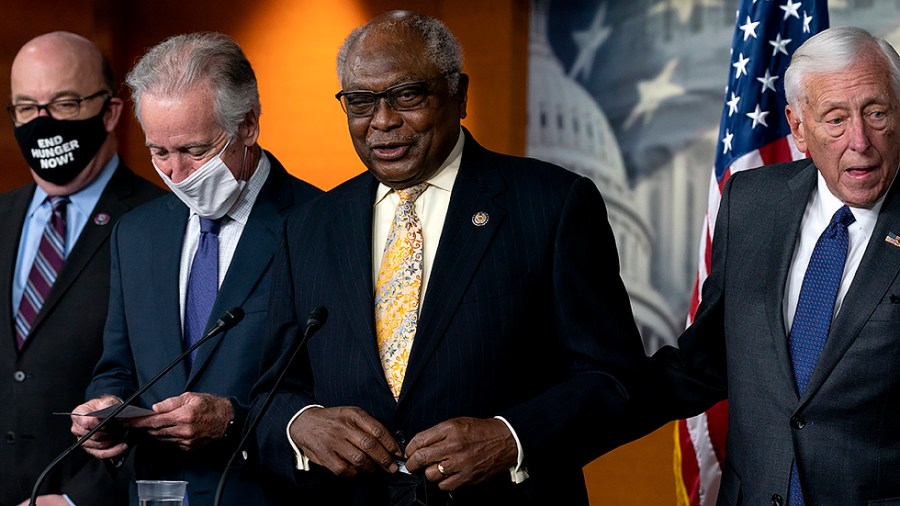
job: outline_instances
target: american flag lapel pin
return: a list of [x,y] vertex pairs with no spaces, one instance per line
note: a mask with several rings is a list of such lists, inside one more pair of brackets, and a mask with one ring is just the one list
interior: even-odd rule
[[885,242],[886,242],[896,247],[900,248],[900,237],[899,237],[895,234],[893,232],[889,232],[887,236],[885,238]]

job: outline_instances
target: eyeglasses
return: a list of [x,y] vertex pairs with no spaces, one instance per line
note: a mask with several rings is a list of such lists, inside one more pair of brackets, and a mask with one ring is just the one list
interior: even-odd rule
[[45,110],[48,115],[58,120],[65,120],[74,118],[78,116],[82,102],[110,94],[109,90],[101,90],[85,97],[75,98],[63,98],[51,101],[45,104],[29,103],[13,104],[8,106],[7,110],[13,122],[17,124],[23,124],[31,121],[39,115],[41,110]]
[[341,104],[343,110],[349,117],[368,117],[373,115],[375,111],[380,98],[384,98],[388,105],[396,111],[409,111],[423,107],[429,94],[428,84],[444,76],[440,76],[427,80],[402,83],[389,87],[380,92],[362,90],[340,91],[334,96]]

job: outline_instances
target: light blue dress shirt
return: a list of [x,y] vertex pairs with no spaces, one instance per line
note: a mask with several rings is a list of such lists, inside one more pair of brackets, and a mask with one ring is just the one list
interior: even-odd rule
[[[12,287],[12,312],[16,314],[45,227],[51,217],[52,209],[44,190],[37,186],[27,211],[21,232]],[[119,157],[116,153],[104,167],[99,175],[87,186],[69,196],[70,202],[67,207],[66,258],[68,256],[89,219],[93,218],[94,209],[102,193],[115,171],[119,163]]]

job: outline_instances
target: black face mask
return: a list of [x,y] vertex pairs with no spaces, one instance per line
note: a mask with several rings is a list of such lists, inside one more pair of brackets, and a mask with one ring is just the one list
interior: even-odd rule
[[64,185],[72,181],[90,162],[105,140],[108,134],[105,128],[103,117],[106,111],[106,106],[95,117],[78,120],[57,120],[49,116],[40,116],[29,122],[14,128],[14,133],[20,149],[28,164],[41,179],[56,185]]

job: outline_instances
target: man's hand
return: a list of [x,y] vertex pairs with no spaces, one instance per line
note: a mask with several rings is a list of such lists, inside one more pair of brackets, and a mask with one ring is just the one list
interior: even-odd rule
[[438,483],[439,488],[446,491],[453,491],[463,486],[479,483],[516,465],[518,456],[517,445],[508,427],[500,419],[453,418],[415,435],[406,447],[407,467],[410,472],[424,470],[427,479]]
[[[67,501],[63,495],[42,495],[37,497],[36,498],[36,506],[69,506],[70,503]],[[30,498],[21,502],[16,506],[28,506],[30,503]]]
[[[112,421],[101,430],[96,433],[82,444],[82,448],[88,453],[98,459],[104,459],[117,457],[123,454],[128,447],[124,439],[125,434],[120,421]],[[77,406],[71,412],[84,414],[93,412],[121,402],[116,396],[101,396]],[[77,438],[81,438],[101,422],[101,418],[95,417],[79,416],[71,415],[72,425],[70,431]]]
[[175,444],[184,451],[197,450],[216,440],[223,438],[230,422],[234,415],[231,402],[226,398],[204,393],[186,392],[178,396],[166,399],[153,405],[152,408],[157,414],[122,421],[129,429],[146,429],[147,434],[161,441]]
[[400,457],[400,447],[383,425],[359,408],[353,407],[337,407],[335,408],[311,408],[296,418],[289,428],[290,437],[311,461],[328,469],[337,476],[352,477],[364,472],[374,472],[380,468],[392,474],[398,470],[396,459]]

